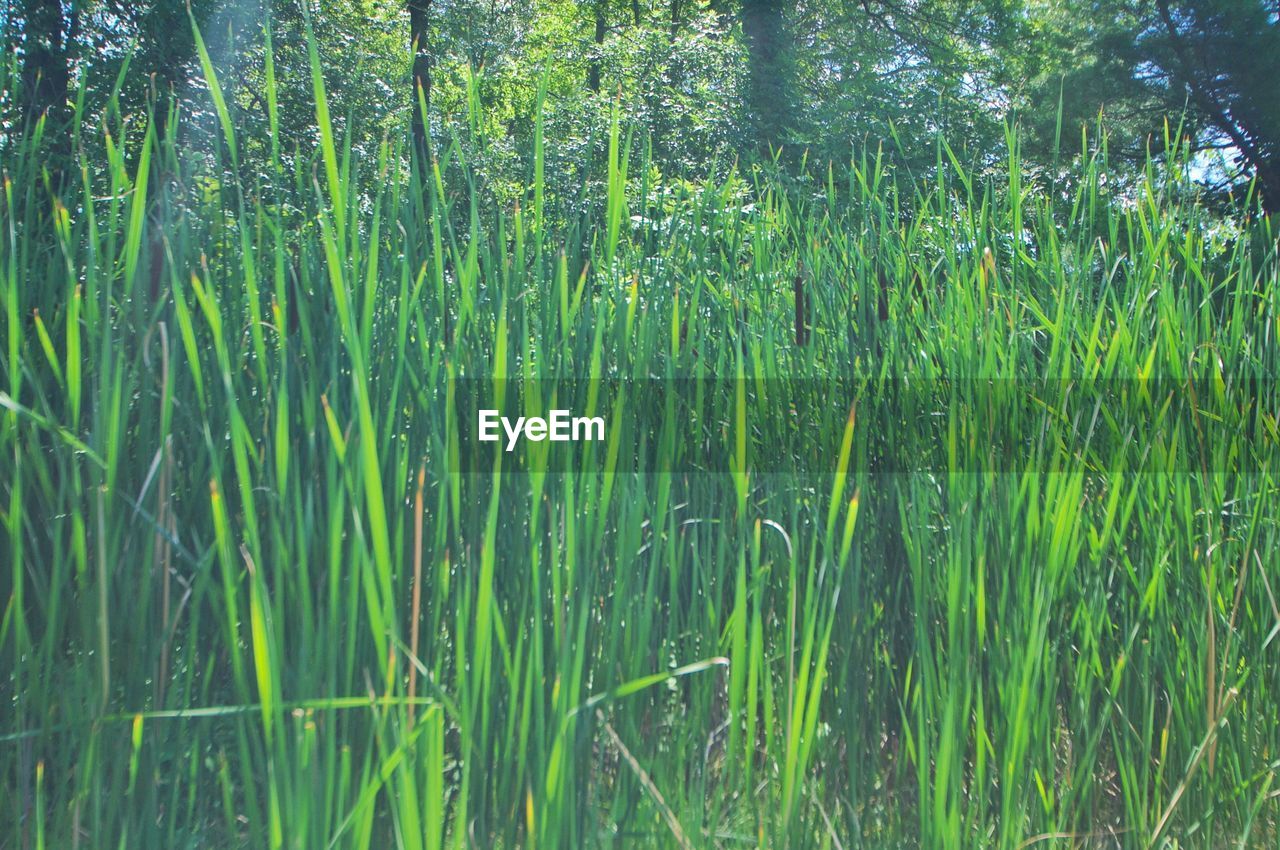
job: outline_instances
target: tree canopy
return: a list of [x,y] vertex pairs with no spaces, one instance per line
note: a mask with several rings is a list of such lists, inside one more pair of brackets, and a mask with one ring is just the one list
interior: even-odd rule
[[[307,6],[298,0],[164,0],[146,5],[109,0],[15,0],[4,7],[5,40],[23,81],[19,102],[4,103],[4,125],[12,129],[41,115],[57,127],[82,89],[91,108],[115,96],[134,112],[151,108],[163,130],[169,108],[206,114],[192,32],[200,26],[238,121],[265,129],[270,122],[262,98],[265,44],[273,43],[282,137],[300,142],[313,132],[304,31],[314,29],[338,121],[351,120],[354,147],[370,151],[387,128],[411,122],[418,148],[439,144],[460,126],[484,141],[481,162],[498,184],[527,150],[537,88],[545,84],[558,156],[577,157],[599,144],[615,101],[660,163],[694,174],[717,162],[778,160],[786,167],[845,161],[856,148],[881,149],[892,161],[925,174],[936,162],[939,137],[968,164],[1002,159],[1003,125],[1017,124],[1028,162],[1049,169],[1078,144],[1081,128],[1104,130],[1114,151],[1136,162],[1173,141],[1193,147],[1208,188],[1236,193],[1253,178],[1271,210],[1280,202],[1280,92],[1280,4],[1273,0],[537,0],[340,0]],[[68,154],[66,133],[49,133],[54,158]]]

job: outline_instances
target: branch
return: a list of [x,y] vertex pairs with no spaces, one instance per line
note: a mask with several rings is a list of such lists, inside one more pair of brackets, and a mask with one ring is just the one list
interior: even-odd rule
[[1169,0],[1157,0],[1156,4],[1163,23],[1169,34],[1174,50],[1183,69],[1184,81],[1197,105],[1228,135],[1244,157],[1253,167],[1261,183],[1274,191],[1280,190],[1280,182],[1242,127],[1231,118],[1228,112],[1200,82],[1193,70],[1187,47],[1169,9]]

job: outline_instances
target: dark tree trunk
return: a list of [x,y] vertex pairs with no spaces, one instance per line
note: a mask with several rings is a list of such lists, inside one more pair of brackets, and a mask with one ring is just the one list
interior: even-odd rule
[[[669,29],[670,59],[664,72],[664,80],[673,100],[677,100],[682,93],[684,86],[684,75],[680,57],[676,52],[676,47],[682,22],[682,0],[669,0]],[[678,121],[668,116],[671,110],[660,109],[651,126],[651,136],[654,153],[660,158],[668,158],[674,152],[668,149],[670,140],[677,134],[676,127]]]
[[1280,158],[1273,158],[1255,169],[1258,179],[1263,208],[1266,213],[1274,215],[1280,212]]
[[742,25],[748,53],[747,122],[761,153],[766,156],[782,142],[792,119],[791,91],[788,54],[790,48],[786,14],[789,4],[788,0],[742,0]]
[[[424,103],[429,109],[431,90],[431,66],[429,22],[430,0],[408,0],[411,41],[413,53],[413,89],[411,95],[412,110],[415,117],[412,126],[412,134],[415,156],[421,157],[425,163],[429,155],[429,141],[428,114],[421,109]],[[419,92],[423,98],[420,103]]]
[[28,119],[33,123],[45,115],[47,121],[45,136],[51,145],[49,169],[55,191],[60,190],[71,153],[70,113],[67,106],[70,81],[70,62],[69,49],[73,40],[74,16],[70,19],[64,14],[60,0],[26,0],[23,9],[25,24],[24,48],[25,52],[22,79]]
[[51,118],[55,117],[53,113],[64,108],[67,100],[70,75],[67,51],[67,22],[59,0],[28,0],[25,4],[25,26],[23,79],[29,114],[34,118],[49,112]]
[[606,18],[607,6],[605,0],[597,0],[594,4],[594,46],[588,69],[588,77],[587,84],[590,91],[597,94],[600,90],[601,82],[600,55],[607,30],[607,23]]
[[179,102],[179,95],[185,81],[185,64],[195,53],[191,22],[186,8],[179,4],[159,4],[153,5],[139,20],[140,42],[149,46],[134,61],[133,67],[139,67],[139,62],[145,60],[143,67],[149,67],[151,86],[148,104],[152,111],[157,139],[163,141],[169,130],[170,115]]

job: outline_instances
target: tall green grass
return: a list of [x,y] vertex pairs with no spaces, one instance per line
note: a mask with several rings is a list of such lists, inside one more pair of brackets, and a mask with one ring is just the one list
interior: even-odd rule
[[[198,157],[178,121],[159,139],[140,116],[79,127],[81,166],[57,199],[47,191],[38,127],[5,147],[0,263],[5,335],[0,421],[1,600],[0,846],[7,847],[1031,847],[1267,847],[1280,840],[1276,772],[1280,765],[1280,494],[1275,451],[1280,283],[1272,222],[1218,220],[1197,204],[1184,159],[1155,164],[1120,191],[1102,148],[1085,150],[1067,187],[1024,181],[1016,147],[998,177],[966,170],[940,143],[936,180],[915,187],[868,154],[811,192],[758,172],[696,182],[661,178],[616,119],[605,149],[603,193],[571,197],[545,171],[540,119],[522,203],[499,208],[450,142],[426,169],[410,172],[402,140],[388,140],[376,162],[357,161],[328,114],[319,58],[313,53],[318,145],[287,160],[288,142],[240,139],[208,57],[201,53],[221,140]],[[574,385],[576,412],[606,416],[609,439],[553,469],[544,443],[485,455],[465,443],[471,393],[520,393],[526,415],[563,403]],[[824,453],[783,463],[793,414],[814,425]],[[692,396],[609,391],[681,383]]]

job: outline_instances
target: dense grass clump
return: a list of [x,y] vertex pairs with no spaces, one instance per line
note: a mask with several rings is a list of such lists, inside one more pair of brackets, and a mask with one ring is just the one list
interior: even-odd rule
[[[1280,269],[1269,219],[1217,220],[1198,206],[1181,162],[1152,165],[1134,185],[1114,191],[1103,151],[1087,153],[1066,186],[1024,183],[1015,151],[999,180],[967,173],[940,144],[936,180],[913,188],[867,157],[811,193],[758,173],[696,183],[659,178],[614,124],[599,193],[551,193],[538,132],[523,202],[499,209],[449,144],[427,168],[412,170],[393,141],[376,162],[354,162],[334,136],[316,70],[318,146],[283,164],[279,142],[238,141],[214,79],[209,80],[223,133],[215,160],[190,156],[174,120],[165,135],[114,114],[80,170],[50,180],[37,129],[6,147],[0,227],[5,346],[0,355],[0,591],[0,847],[1028,847],[1263,847],[1280,840],[1276,772],[1280,767],[1280,491],[1277,442]],[[555,463],[545,442],[494,452],[467,437],[479,397],[529,413],[562,405],[609,421],[604,443],[575,445]]]

